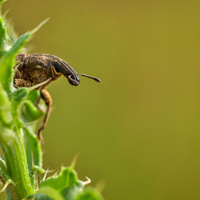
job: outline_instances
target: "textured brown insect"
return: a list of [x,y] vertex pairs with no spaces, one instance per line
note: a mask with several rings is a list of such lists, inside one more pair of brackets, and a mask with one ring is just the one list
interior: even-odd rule
[[41,132],[45,127],[47,123],[50,113],[51,109],[52,101],[50,94],[46,91],[46,87],[53,81],[60,77],[62,74],[66,77],[71,85],[78,86],[80,81],[79,76],[84,76],[92,79],[98,82],[101,82],[101,80],[97,78],[84,74],[79,74],[65,61],[53,55],[45,54],[39,54],[35,53],[31,54],[25,53],[21,53],[16,56],[16,61],[18,61],[17,65],[14,67],[15,71],[14,81],[14,85],[16,88],[21,87],[31,87],[41,83],[46,82],[40,86],[36,89],[40,91],[40,96],[35,105],[41,110],[39,106],[39,102],[42,97],[47,107],[46,113],[42,124],[38,131],[38,137],[42,142],[42,136]]

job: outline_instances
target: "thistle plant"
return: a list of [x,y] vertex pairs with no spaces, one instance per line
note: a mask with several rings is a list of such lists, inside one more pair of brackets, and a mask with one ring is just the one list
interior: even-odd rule
[[[103,200],[100,194],[96,189],[86,186],[90,181],[89,179],[84,182],[78,179],[78,175],[74,169],[74,164],[68,167],[62,167],[60,173],[46,178],[47,172],[42,166],[42,153],[41,144],[35,134],[36,133],[37,121],[45,115],[35,106],[35,104],[40,95],[38,91],[34,90],[37,87],[31,87],[29,88],[23,87],[16,89],[13,85],[14,72],[13,68],[16,64],[15,58],[19,52],[22,52],[24,46],[31,38],[35,33],[46,21],[42,22],[37,28],[24,34],[18,38],[15,38],[14,31],[12,34],[8,34],[8,26],[5,22],[5,17],[0,15],[0,145],[2,152],[0,156],[0,179],[3,184],[2,191],[6,191],[7,200],[12,200],[31,199],[40,200],[45,199],[49,200],[53,199],[58,200]],[[40,181],[39,174],[44,173],[44,177]],[[4,0],[0,0],[1,6]]]

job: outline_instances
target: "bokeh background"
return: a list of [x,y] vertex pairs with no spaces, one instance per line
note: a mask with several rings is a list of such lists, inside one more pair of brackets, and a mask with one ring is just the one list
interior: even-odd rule
[[51,84],[48,89],[52,96],[54,109],[44,133],[45,142],[44,147],[44,167],[58,171],[61,165],[69,165],[76,154],[80,154],[76,166],[80,179],[85,180],[85,176],[91,177],[93,187],[102,181],[106,184],[102,192],[106,200],[134,199],[141,200],[200,200],[200,66],[200,1],[166,0],[162,1],[154,0],[147,1],[127,0],[116,1],[112,0],[51,0],[47,1],[35,0],[8,0],[3,6],[3,11],[11,9],[7,15],[10,19],[19,35],[34,28],[43,20],[50,16],[50,21],[42,27],[28,45],[30,52],[54,54],[68,61],[72,67],[81,73],[85,73],[96,76],[102,79],[102,85],[86,78],[82,77],[80,87],[69,86],[67,79],[63,77]]

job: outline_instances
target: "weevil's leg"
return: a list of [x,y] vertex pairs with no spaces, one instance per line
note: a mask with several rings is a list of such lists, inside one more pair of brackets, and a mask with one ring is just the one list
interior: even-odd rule
[[38,139],[42,142],[43,142],[43,138],[41,132],[45,127],[47,123],[51,110],[52,100],[50,94],[44,89],[43,89],[40,91],[41,97],[45,102],[45,103],[47,106],[47,108],[45,116],[42,124],[38,131]]
[[39,108],[39,103],[41,99],[41,93],[35,104],[38,109],[41,110],[40,106]]
[[45,110],[41,108],[41,106],[39,104],[41,99],[41,95],[40,95],[35,104],[35,105],[38,109],[39,110],[42,112],[45,112]]

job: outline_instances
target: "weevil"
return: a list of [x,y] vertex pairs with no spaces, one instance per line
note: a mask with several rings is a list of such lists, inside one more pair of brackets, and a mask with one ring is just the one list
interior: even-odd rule
[[[78,86],[80,82],[79,76],[83,76],[94,80],[98,82],[102,81],[98,78],[94,77],[84,74],[79,74],[65,61],[57,56],[46,54],[32,53],[34,54],[25,53],[21,53],[16,56],[17,63],[14,67],[15,72],[14,79],[13,83],[15,88],[24,87],[31,87],[39,84],[41,85],[35,90],[40,90],[40,96],[36,103],[36,107],[40,110],[42,109],[39,106],[40,99],[43,99],[47,107],[46,113],[42,123],[38,131],[37,135],[39,140],[43,141],[41,132],[45,128],[51,111],[52,99],[50,95],[46,89],[49,84],[63,75],[66,77],[71,85]],[[43,83],[45,84],[40,84]]]

